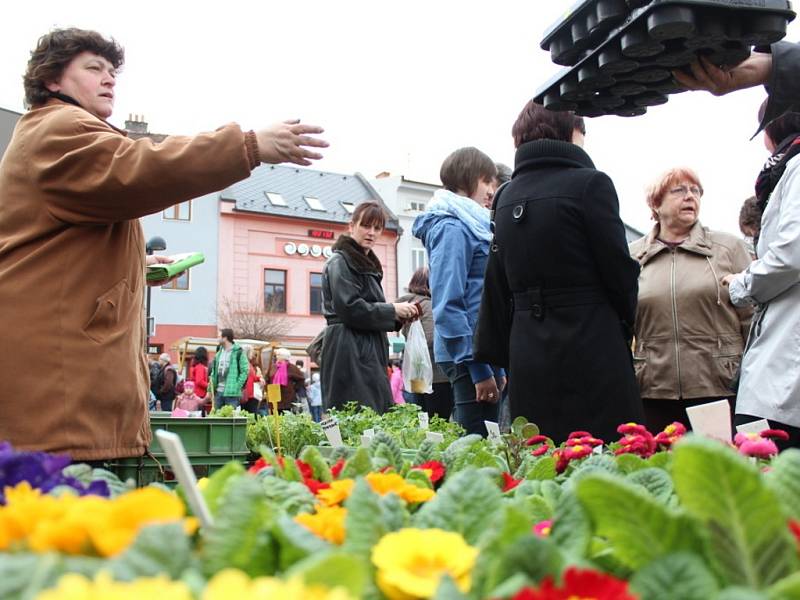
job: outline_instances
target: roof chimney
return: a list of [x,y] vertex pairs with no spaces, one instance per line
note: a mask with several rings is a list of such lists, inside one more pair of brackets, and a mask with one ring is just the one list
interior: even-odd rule
[[130,133],[147,134],[148,132],[148,123],[144,119],[144,115],[133,115],[129,114],[129,119],[125,121],[125,130]]

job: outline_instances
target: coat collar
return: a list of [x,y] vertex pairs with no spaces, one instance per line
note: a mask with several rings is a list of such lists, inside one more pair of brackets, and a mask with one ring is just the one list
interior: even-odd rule
[[365,254],[360,245],[349,235],[343,234],[338,239],[333,247],[333,251],[341,254],[351,269],[362,275],[376,275],[381,279],[383,275],[382,265],[375,254],[371,249]]
[[43,106],[55,106],[71,104],[83,110],[92,117],[103,123],[111,129],[127,137],[128,135],[127,131],[118,128],[106,121],[94,115],[85,109],[75,100],[71,97],[63,94],[54,95],[47,99],[43,105],[38,106],[39,109]]
[[517,175],[520,171],[533,168],[539,168],[547,166],[561,166],[577,168],[596,168],[589,155],[579,146],[568,142],[547,139],[543,139],[524,143],[518,147],[515,157],[515,168],[512,177]]
[[[689,237],[678,248],[690,252],[704,256],[712,256],[712,245],[708,230],[698,220],[694,225],[690,231]],[[666,251],[668,247],[657,239],[660,232],[660,225],[656,224],[644,239],[642,246],[635,257],[640,263],[643,266],[662,251]]]

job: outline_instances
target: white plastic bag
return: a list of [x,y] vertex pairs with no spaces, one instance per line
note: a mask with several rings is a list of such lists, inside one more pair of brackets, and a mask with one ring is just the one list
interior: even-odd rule
[[406,338],[402,368],[404,387],[406,391],[419,394],[423,393],[428,394],[433,393],[432,384],[433,374],[432,363],[424,331],[421,323],[418,319],[409,326]]

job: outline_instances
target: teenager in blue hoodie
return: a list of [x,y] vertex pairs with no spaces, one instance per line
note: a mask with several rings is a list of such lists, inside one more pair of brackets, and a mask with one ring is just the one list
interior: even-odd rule
[[498,421],[498,401],[506,382],[504,370],[473,360],[472,340],[478,318],[484,275],[491,239],[489,210],[485,206],[490,203],[494,190],[496,171],[495,163],[485,154],[476,148],[469,147],[456,150],[442,164],[440,176],[445,189],[436,191],[425,213],[415,220],[412,234],[423,242],[429,257],[431,299],[434,322],[434,357],[453,387],[455,420],[470,433],[486,434],[485,420]]

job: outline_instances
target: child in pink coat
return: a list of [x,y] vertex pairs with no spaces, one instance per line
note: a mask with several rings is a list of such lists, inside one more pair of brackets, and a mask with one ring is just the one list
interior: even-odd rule
[[182,409],[191,412],[201,410],[204,402],[204,400],[195,394],[195,383],[189,379],[184,382],[184,389],[182,394],[176,398],[175,408]]
[[405,402],[403,395],[404,383],[401,369],[397,363],[392,363],[392,370],[390,378],[390,385],[395,405],[396,404],[404,404]]

